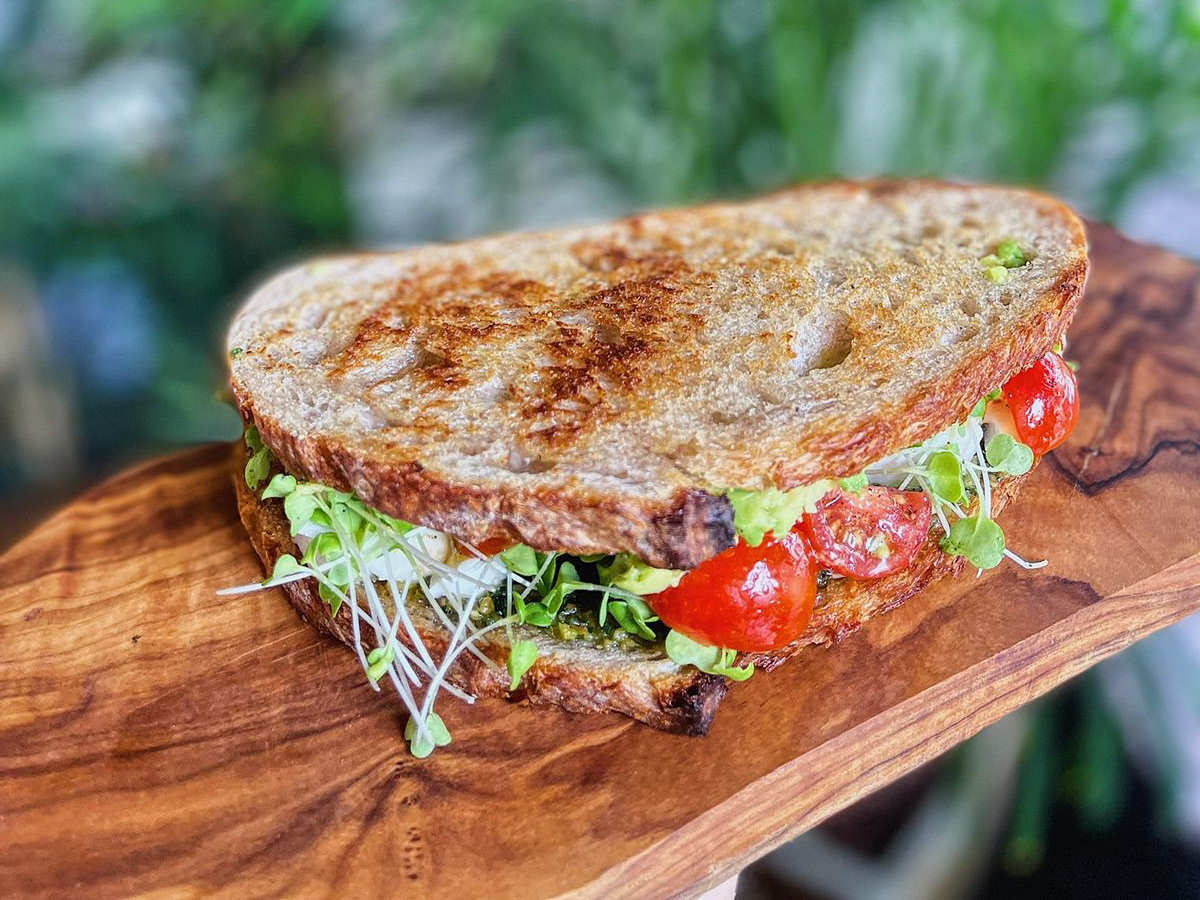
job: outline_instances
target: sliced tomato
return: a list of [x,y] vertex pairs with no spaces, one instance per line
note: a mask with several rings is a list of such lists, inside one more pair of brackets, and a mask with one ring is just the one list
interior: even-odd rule
[[817,589],[815,567],[805,537],[793,532],[779,538],[769,534],[758,547],[751,547],[743,541],[687,573],[675,587],[644,598],[664,623],[701,643],[743,651],[765,651],[785,646],[799,637],[811,617]]
[[1061,445],[1068,437],[1078,420],[1080,407],[1077,379],[1074,372],[1058,354],[1049,351],[1030,368],[1016,375],[1003,385],[1002,394],[1011,411],[1018,436],[1039,457]]
[[932,506],[927,495],[921,492],[902,491],[886,487],[868,486],[855,494],[839,488],[829,492],[819,502],[814,513],[806,514],[797,526],[809,537],[815,558],[820,566],[849,577],[863,579],[878,578],[906,568],[911,563],[928,537]]
[[[491,537],[472,545],[484,556],[494,556],[514,546],[516,542],[506,537]],[[456,541],[462,555],[474,556],[462,542]]]

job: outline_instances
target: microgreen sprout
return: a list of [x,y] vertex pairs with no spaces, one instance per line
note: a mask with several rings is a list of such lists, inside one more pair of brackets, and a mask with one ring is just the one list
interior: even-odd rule
[[736,681],[744,681],[753,674],[754,668],[752,662],[740,667],[735,665],[736,651],[726,648],[715,647],[700,643],[678,631],[672,630],[666,635],[665,648],[669,658],[682,665],[689,664],[704,672],[724,676]]
[[[282,554],[265,582],[221,592],[240,593],[312,578],[335,617],[343,607],[349,609],[354,648],[372,688],[387,682],[396,690],[410,713],[408,735],[413,753],[422,757],[450,740],[444,724],[432,708],[441,689],[472,703],[473,697],[445,680],[452,662],[464,652],[473,653],[492,669],[499,667],[475,646],[484,635],[512,623],[504,618],[480,629],[472,624],[471,613],[480,596],[495,589],[495,582],[466,575],[431,548],[427,533],[369,508],[354,495],[280,473],[273,477],[262,492],[263,499],[281,498],[291,531],[303,549],[302,559]],[[408,607],[418,593],[426,597],[428,609],[450,634],[441,660],[436,660],[423,640]],[[247,484],[257,485],[265,478],[272,461],[257,432],[247,429],[246,443],[252,457],[267,460],[247,472]],[[429,587],[432,578],[444,589],[438,594]],[[369,633],[373,639],[373,649],[364,649]]]
[[528,639],[521,639],[511,645],[507,666],[511,679],[509,690],[515,692],[522,678],[536,662],[538,655],[537,643]]
[[947,503],[958,504],[965,495],[962,473],[962,465],[958,457],[948,449],[932,454],[927,463],[927,476],[931,493]]
[[446,746],[452,742],[451,736],[441,717],[431,712],[428,716],[423,728],[419,728],[415,719],[410,719],[405,729],[405,737],[410,743],[410,748],[413,755],[419,758],[424,758],[430,755],[436,747]]
[[993,519],[979,514],[969,517],[960,519],[954,523],[940,545],[945,552],[964,557],[980,570],[995,567],[1004,558],[1005,536],[999,525]]
[[253,490],[266,478],[273,463],[273,457],[270,450],[264,444],[256,427],[250,425],[245,432],[244,439],[249,452],[249,456],[244,472],[247,485]]
[[1023,475],[1033,467],[1034,455],[1031,448],[1005,433],[998,433],[986,443],[985,454],[988,464],[999,472],[1013,476]]

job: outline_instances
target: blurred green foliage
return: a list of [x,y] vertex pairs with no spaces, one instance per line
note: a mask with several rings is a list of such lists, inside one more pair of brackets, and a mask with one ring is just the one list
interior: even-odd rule
[[[304,253],[355,242],[454,238],[473,231],[540,223],[539,202],[554,196],[558,219],[765,189],[794,179],[884,172],[937,174],[1050,185],[1098,216],[1119,218],[1131,192],[1149,176],[1193,171],[1200,156],[1200,5],[1194,3],[881,0],[409,0],[191,0],[0,0],[0,255],[30,273],[42,302],[55,363],[72,373],[83,461],[98,468],[145,449],[226,434],[234,423],[211,395],[222,379],[218,337],[236,299],[266,272]],[[464,149],[435,170],[423,165],[461,138]],[[145,378],[111,377],[133,354]],[[127,335],[93,347],[107,328]],[[539,156],[550,145],[568,155]],[[417,145],[395,151],[407,134]]]

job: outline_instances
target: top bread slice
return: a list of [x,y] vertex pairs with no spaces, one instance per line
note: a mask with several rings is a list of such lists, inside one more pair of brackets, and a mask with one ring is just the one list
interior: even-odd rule
[[[1087,273],[1086,240],[1078,217],[1054,199],[1024,190],[918,181],[810,184],[755,200],[648,214],[596,227],[500,236],[458,244],[312,261],[274,278],[247,300],[228,332],[233,392],[242,411],[290,472],[358,493],[365,502],[395,516],[475,540],[504,535],[540,548],[579,553],[630,551],[653,565],[689,569],[733,543],[732,512],[722,492],[730,488],[790,487],[823,477],[853,475],[869,463],[962,419],[981,396],[1032,363],[1060,338],[1079,300]],[[1006,239],[1015,239],[1032,259],[997,284],[980,261]]]

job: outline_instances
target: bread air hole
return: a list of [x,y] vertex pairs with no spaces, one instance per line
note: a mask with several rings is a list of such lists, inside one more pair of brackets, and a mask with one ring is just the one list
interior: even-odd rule
[[510,471],[517,474],[540,474],[550,471],[556,467],[557,463],[540,457],[531,457],[523,453],[516,448],[511,448],[506,463],[506,468]]
[[594,318],[590,312],[585,310],[563,315],[558,318],[559,324],[578,327],[592,327],[596,324]]
[[520,323],[525,319],[527,314],[525,309],[515,306],[499,306],[494,309],[490,313],[498,323],[511,325]]
[[709,419],[712,424],[719,426],[726,426],[737,423],[742,420],[742,415],[741,411],[733,411],[722,408],[717,408],[710,413]]
[[441,355],[422,346],[418,348],[410,368],[433,368],[446,365],[449,361],[446,357]]
[[848,314],[841,310],[816,311],[802,320],[792,336],[790,347],[792,355],[791,365],[799,374],[806,374],[813,371],[833,368],[841,364],[849,355],[852,349],[853,336]]
[[494,443],[493,439],[484,434],[470,433],[458,437],[455,446],[458,452],[467,457],[477,457],[489,449]]
[[821,267],[813,270],[813,275],[819,289],[834,289],[842,286],[847,280],[845,272],[839,269]]
[[595,330],[595,337],[599,342],[607,344],[619,344],[622,339],[621,329],[616,325],[609,323],[600,323]]
[[975,324],[971,324],[966,326],[949,331],[944,334],[941,339],[941,343],[946,346],[950,346],[970,340],[974,338],[979,334],[980,330],[979,326]]

